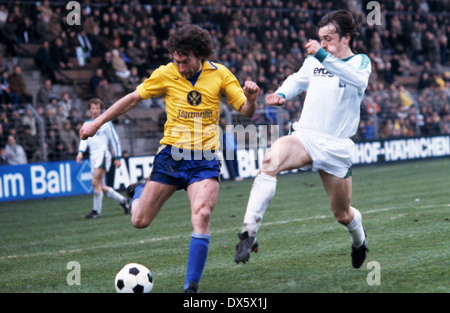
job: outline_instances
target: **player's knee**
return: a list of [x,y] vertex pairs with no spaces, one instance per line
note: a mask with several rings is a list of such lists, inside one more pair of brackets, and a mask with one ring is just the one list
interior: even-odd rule
[[341,224],[346,225],[350,223],[351,221],[349,213],[348,215],[348,210],[338,210],[334,211],[334,214],[336,221],[340,223]]
[[149,226],[151,222],[150,220],[142,217],[138,217],[134,215],[132,217],[132,225],[136,228],[140,229],[145,228]]
[[152,220],[151,218],[142,214],[140,214],[139,210],[135,210],[135,208],[134,208],[136,203],[134,203],[131,210],[132,213],[131,218],[132,225],[136,228],[140,229],[148,227],[151,224]]
[[203,207],[199,209],[198,209],[192,217],[192,222],[194,225],[205,226],[209,225],[211,217],[211,213],[212,209],[208,207]]
[[273,158],[271,152],[269,151],[264,158],[261,168],[261,172],[266,174],[268,175],[275,176],[277,173],[278,175],[279,163],[276,161],[278,160],[277,158]]

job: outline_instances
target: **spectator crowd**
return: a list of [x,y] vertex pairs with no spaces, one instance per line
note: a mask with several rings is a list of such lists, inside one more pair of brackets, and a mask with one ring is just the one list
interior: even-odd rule
[[[233,72],[241,83],[250,78],[260,86],[260,110],[250,121],[255,124],[273,124],[277,122],[271,109],[265,108],[265,95],[272,92],[291,74],[299,69],[307,55],[304,46],[309,38],[317,38],[316,25],[320,18],[329,10],[348,9],[353,13],[361,36],[355,41],[355,51],[366,54],[371,58],[373,71],[361,108],[361,122],[355,140],[364,140],[422,135],[450,134],[450,77],[448,56],[450,49],[450,17],[448,3],[437,0],[399,0],[381,1],[381,20],[379,24],[368,23],[367,1],[261,0],[203,0],[141,1],[137,0],[81,1],[81,25],[67,23],[69,10],[65,8],[66,2],[51,3],[45,0],[38,4],[33,1],[0,1],[0,39],[3,49],[0,59],[1,86],[0,101],[0,162],[10,164],[54,160],[73,159],[77,151],[79,127],[88,116],[83,108],[76,107],[71,93],[54,94],[52,86],[58,83],[54,72],[64,69],[74,69],[73,58],[82,64],[92,58],[102,58],[89,84],[90,92],[110,104],[116,101],[110,83],[118,83],[125,93],[132,90],[156,68],[171,61],[166,48],[168,36],[173,29],[187,23],[195,23],[210,31],[215,47],[214,61],[224,64]],[[20,63],[8,68],[6,58],[20,58],[20,44],[40,44],[33,58],[36,67],[41,73],[41,87],[34,96],[28,91]],[[301,116],[304,94],[286,102],[281,112],[285,131]],[[417,81],[407,87],[401,78],[417,76]],[[39,141],[38,130],[42,126],[45,130],[44,142]],[[48,155],[41,155],[40,144],[44,144]],[[43,125],[36,120],[36,114],[42,117]]]

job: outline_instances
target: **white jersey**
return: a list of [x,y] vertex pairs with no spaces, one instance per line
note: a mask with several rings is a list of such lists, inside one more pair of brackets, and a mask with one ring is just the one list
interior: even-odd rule
[[[80,140],[79,147],[79,151],[83,153],[89,148],[91,167],[95,168],[99,167],[102,162],[106,160],[106,169],[108,170],[110,166],[111,157],[110,148],[112,149],[116,158],[121,158],[121,147],[118,136],[111,122],[109,122],[102,125],[94,136],[90,137],[86,140]],[[93,121],[91,119],[86,122]]]
[[360,106],[371,72],[371,61],[365,54],[358,54],[343,60],[337,58],[320,48],[321,58],[308,56],[299,71],[289,76],[282,85],[275,93],[285,94],[286,100],[291,99],[307,89],[307,93],[299,123],[299,127],[347,139],[356,133],[360,118]]

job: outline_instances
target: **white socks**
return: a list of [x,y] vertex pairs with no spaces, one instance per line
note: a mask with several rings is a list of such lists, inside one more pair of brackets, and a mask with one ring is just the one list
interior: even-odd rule
[[126,198],[119,193],[114,190],[111,186],[106,194],[108,197],[113,199],[121,203],[125,203],[123,202],[126,201]]
[[243,231],[248,231],[250,236],[255,236],[261,224],[263,216],[268,206],[273,198],[275,194],[277,179],[263,173],[258,173],[253,183],[247,207],[246,213],[244,219],[244,224]]
[[351,211],[352,209],[354,213],[354,217],[353,219],[348,225],[344,226],[349,233],[350,233],[352,241],[352,245],[356,248],[357,248],[361,247],[365,240],[365,235],[364,230],[362,224],[362,217],[359,211],[351,206]]
[[[101,191],[99,192],[94,192],[93,209],[95,211],[99,214],[101,214],[102,208],[103,192]],[[109,188],[108,192],[106,194],[108,197],[113,199],[123,204],[125,200],[126,202],[126,198],[112,188]]]
[[99,192],[94,192],[93,203],[93,211],[95,211],[99,214],[101,214],[102,208],[103,192],[101,191]]
[[[261,225],[264,213],[275,195],[277,180],[276,178],[263,173],[258,173],[252,186],[246,212],[244,219],[244,225],[242,231],[248,231],[250,236],[255,236]],[[361,247],[365,240],[365,235],[362,223],[362,217],[360,212],[356,208],[351,207],[354,213],[354,217],[350,223],[344,227],[351,234],[352,245],[356,248]]]

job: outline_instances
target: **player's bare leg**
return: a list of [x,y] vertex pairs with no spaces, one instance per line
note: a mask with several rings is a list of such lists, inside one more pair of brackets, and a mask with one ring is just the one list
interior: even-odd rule
[[150,225],[159,212],[163,205],[173,194],[177,190],[176,186],[169,185],[153,181],[148,181],[145,185],[139,198],[133,201],[131,209],[132,221],[133,226],[137,228],[144,228]]
[[238,236],[240,241],[236,248],[235,263],[241,262],[245,263],[249,258],[252,251],[256,252],[258,249],[258,244],[256,238],[256,234],[261,224],[265,212],[275,194],[277,180],[276,175],[282,171],[299,168],[311,163],[311,160],[300,140],[294,136],[285,136],[278,139],[272,146],[266,154],[260,171],[255,178],[250,195],[244,220],[244,225],[242,231]]
[[206,179],[201,181],[195,182],[189,185],[187,189],[187,194],[189,198],[191,207],[191,220],[193,228],[193,232],[199,234],[210,234],[210,219],[212,211],[216,204],[219,190],[219,182],[215,179]]
[[121,205],[124,210],[124,213],[127,214],[129,213],[129,203],[127,198],[122,195],[118,192],[114,190],[115,189],[104,184],[104,176],[106,175],[106,171],[105,171],[102,177],[98,179],[99,188],[101,189],[102,193],[106,195],[108,197],[116,201]]
[[91,213],[85,216],[87,218],[96,218],[101,217],[102,210],[103,192],[104,179],[106,171],[104,168],[94,168],[93,173],[92,184],[94,192],[93,201],[93,208]]
[[351,235],[352,243],[352,263],[353,267],[358,268],[362,265],[365,259],[367,249],[365,241],[365,232],[362,223],[361,213],[350,205],[352,189],[352,177],[340,178],[322,171],[319,171],[321,179],[327,193],[332,211],[337,221],[343,225]]
[[189,198],[191,207],[191,220],[193,228],[193,232],[191,238],[187,263],[186,275],[184,287],[185,292],[190,293],[194,293],[198,292],[198,285],[201,278],[208,254],[210,238],[210,228],[211,214],[216,204],[219,190],[219,182],[213,178],[195,182],[189,185],[187,189],[187,194]]

